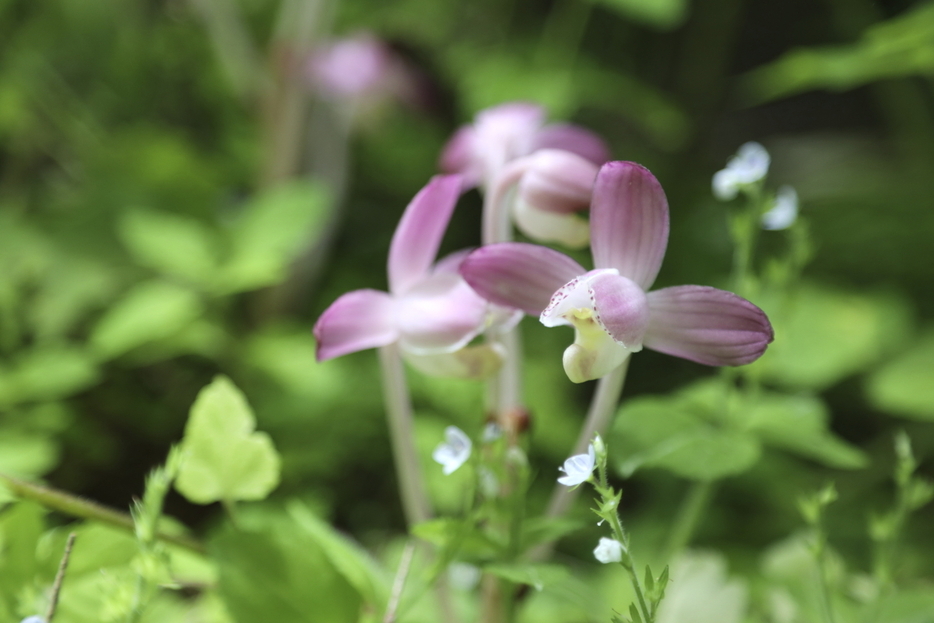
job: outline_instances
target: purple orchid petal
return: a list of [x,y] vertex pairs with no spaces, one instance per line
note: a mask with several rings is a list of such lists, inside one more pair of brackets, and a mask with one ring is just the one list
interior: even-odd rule
[[712,366],[739,365],[749,363],[761,356],[773,338],[773,330],[764,312],[752,303],[730,292],[709,287],[688,285],[666,288],[647,294],[650,316],[649,326],[644,339],[644,346],[658,351]]
[[464,346],[485,328],[488,303],[470,288],[458,273],[438,273],[422,281],[397,300],[396,307],[396,325],[401,333],[400,342],[403,349],[416,354],[428,354],[454,351]]
[[586,209],[590,203],[595,179],[598,172],[598,167],[582,157],[567,151],[552,149],[543,149],[536,152],[527,158],[527,163],[518,187],[518,191],[520,200],[541,210],[558,213],[576,212]]
[[438,260],[432,268],[432,274],[445,273],[452,273],[457,274],[462,263],[466,258],[474,249],[468,248],[453,252]]
[[387,345],[397,341],[399,334],[395,325],[394,303],[392,297],[384,292],[368,289],[354,291],[344,294],[325,310],[314,326],[313,333],[317,341],[317,358],[319,362],[353,352]]
[[390,247],[388,262],[389,290],[394,294],[403,294],[426,276],[435,258],[443,236],[462,189],[463,178],[457,174],[434,177],[409,203],[396,229]]
[[545,247],[522,243],[502,243],[484,246],[470,254],[461,266],[460,273],[476,292],[493,303],[524,310],[527,314],[537,316],[547,307],[553,294],[567,282],[586,272],[578,263],[566,255]]
[[649,311],[646,294],[638,285],[628,278],[614,274],[610,271],[602,271],[591,279],[589,285],[592,293],[595,319],[616,342],[634,351],[640,350],[649,322]]
[[439,168],[446,173],[457,173],[464,176],[464,189],[466,190],[479,184],[482,178],[482,168],[474,157],[476,137],[476,132],[471,124],[459,127],[443,148],[439,161]]
[[649,171],[640,165],[629,162],[609,162],[601,168],[595,183],[591,211],[591,245],[596,268],[616,268],[622,276],[630,278],[644,290],[648,290],[657,275],[666,250],[669,227],[669,214],[667,200],[659,182]]
[[597,134],[578,126],[570,124],[551,124],[541,129],[536,135],[533,145],[533,150],[550,148],[568,151],[576,154],[597,165],[601,165],[609,160],[610,152],[605,142]]

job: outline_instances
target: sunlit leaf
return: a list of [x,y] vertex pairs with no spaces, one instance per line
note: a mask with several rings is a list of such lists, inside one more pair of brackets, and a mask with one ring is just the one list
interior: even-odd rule
[[155,210],[133,209],[124,213],[119,222],[119,233],[124,244],[139,263],[170,276],[179,277],[195,284],[206,285],[215,277],[218,266],[218,246],[215,233],[202,223],[190,217]]
[[218,376],[211,384],[201,390],[192,407],[182,443],[184,458],[175,486],[189,500],[201,504],[218,501],[257,500],[265,498],[278,484],[280,475],[280,459],[268,435],[262,432],[255,432],[255,417],[243,394],[227,377]]
[[142,345],[169,337],[184,328],[200,316],[202,312],[202,303],[194,292],[164,281],[150,281],[137,286],[129,292],[104,315],[95,327],[90,338],[91,347],[103,358],[113,358]]
[[244,211],[229,233],[231,252],[230,260],[223,266],[218,279],[218,287],[224,292],[247,290],[277,283],[285,277],[287,268],[300,252],[314,242],[316,233],[323,224],[328,212],[329,198],[323,186],[306,182],[294,182],[279,186],[255,198],[244,207]]
[[934,420],[934,332],[928,332],[911,349],[885,365],[869,378],[867,387],[869,399],[879,408],[897,415],[929,421]]

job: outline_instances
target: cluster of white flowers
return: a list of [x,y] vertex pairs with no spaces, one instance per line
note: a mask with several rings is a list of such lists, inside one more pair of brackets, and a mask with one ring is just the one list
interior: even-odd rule
[[[763,180],[768,172],[771,161],[768,151],[758,142],[747,142],[741,146],[737,152],[728,162],[726,167],[715,174],[712,180],[713,193],[718,199],[726,201],[734,199],[743,188]],[[767,230],[779,230],[786,229],[794,223],[798,214],[798,195],[793,187],[785,185],[779,188],[772,207],[761,216],[761,227]]]

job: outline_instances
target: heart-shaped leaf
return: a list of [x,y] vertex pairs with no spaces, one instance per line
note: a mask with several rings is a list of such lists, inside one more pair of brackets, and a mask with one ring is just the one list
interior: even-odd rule
[[267,434],[255,431],[255,417],[242,392],[226,376],[218,376],[211,384],[201,390],[192,407],[182,443],[184,459],[175,484],[177,490],[192,502],[205,504],[217,501],[258,500],[265,498],[278,484],[280,476],[280,458]]

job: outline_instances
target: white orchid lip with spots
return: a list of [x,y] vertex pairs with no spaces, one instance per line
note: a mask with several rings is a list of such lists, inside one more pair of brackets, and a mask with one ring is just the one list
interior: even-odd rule
[[629,355],[645,347],[708,365],[742,365],[759,358],[773,338],[773,330],[764,312],[752,303],[729,292],[710,287],[691,285],[648,291],[658,274],[667,246],[669,219],[668,202],[657,179],[645,168],[632,162],[609,162],[600,169],[594,187],[591,208],[592,253],[596,269],[588,271],[571,258],[549,248],[523,243],[490,244],[471,253],[460,266],[460,272],[475,291],[494,303],[520,309],[531,315],[538,315],[545,326],[568,325],[575,329],[575,342],[564,352],[564,370],[574,383],[602,377],[623,363]]
[[391,243],[388,261],[389,293],[370,289],[352,291],[339,297],[319,318],[313,331],[317,341],[317,359],[323,361],[357,351],[398,343],[406,360],[425,372],[447,376],[482,377],[494,371],[500,363],[500,355],[490,346],[464,347],[486,328],[491,317],[491,306],[471,288],[456,271],[465,254],[455,254],[433,265],[435,257],[463,186],[459,175],[435,176],[411,201],[397,227]]
[[596,466],[596,455],[594,447],[592,443],[588,448],[587,454],[583,454],[575,455],[567,459],[559,470],[565,473],[565,476],[559,477],[557,481],[561,484],[571,487],[579,485],[589,480]]
[[441,465],[445,475],[449,475],[462,466],[468,459],[472,450],[472,443],[469,437],[460,429],[454,426],[450,426],[445,429],[445,441],[438,445],[432,453],[433,460]]

